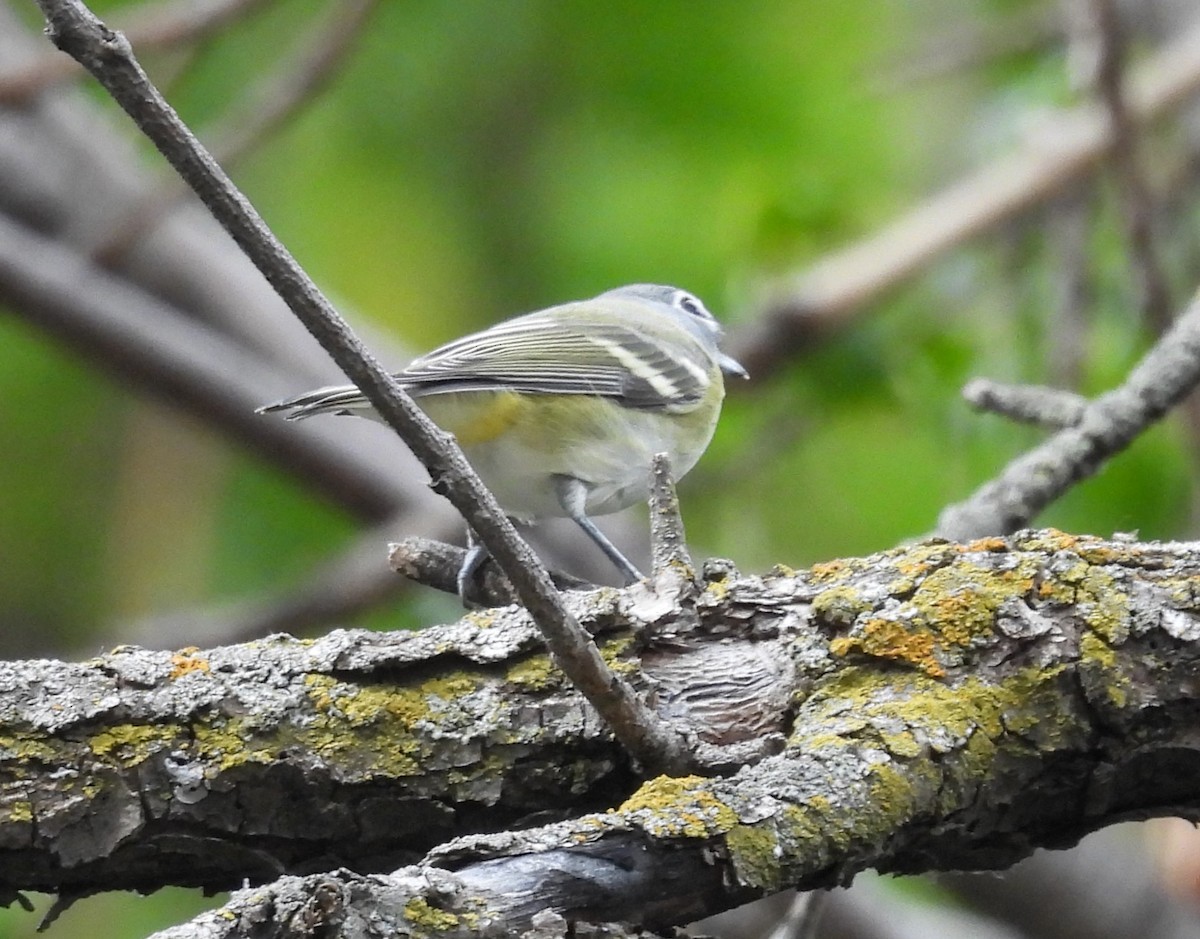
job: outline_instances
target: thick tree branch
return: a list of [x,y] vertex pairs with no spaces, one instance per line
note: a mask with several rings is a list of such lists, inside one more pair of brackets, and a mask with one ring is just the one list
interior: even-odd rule
[[530,549],[470,467],[452,436],[439,429],[370,353],[236,187],[168,105],[139,66],[125,37],[108,29],[79,0],[37,0],[47,20],[50,39],[92,73],[187,182],[307,328],[430,472],[435,489],[451,500],[498,563],[538,625],[554,658],[605,718],[631,753],[646,766],[677,770],[686,765],[686,752],[676,731],[656,719],[622,679],[610,672],[595,646],[574,619],[537,555]]
[[1129,545],[1037,531],[1007,542],[996,539],[965,545],[933,543],[759,583],[724,584],[726,613],[755,606],[786,591],[810,600],[769,617],[786,635],[793,616],[805,624],[786,644],[800,682],[787,749],[730,777],[651,780],[616,809],[522,832],[461,838],[391,875],[322,874],[237,894],[225,907],[165,936],[283,936],[298,912],[307,911],[347,937],[367,936],[367,922],[407,937],[437,926],[440,936],[517,936],[547,910],[568,920],[544,935],[564,935],[569,922],[619,921],[658,930],[790,885],[805,889],[845,882],[866,867],[892,872],[1005,866],[1039,846],[1063,847],[1099,825],[1130,816],[1200,813],[1200,756],[1195,742],[1192,679],[1200,662],[1200,626],[1194,588],[1200,581],[1200,554],[1190,545]]
[[[656,927],[678,923],[792,886],[805,889],[841,883],[867,867],[896,872],[1006,866],[1039,846],[1065,847],[1097,827],[1125,818],[1200,812],[1200,754],[1194,736],[1193,676],[1200,673],[1200,557],[1196,545],[1134,544],[1033,532],[961,545],[937,542],[769,577],[712,579],[691,611],[680,611],[641,586],[573,595],[574,611],[600,635],[608,656],[701,744],[730,746],[780,733],[786,748],[728,777],[637,780],[610,734],[546,659],[527,614],[515,607],[414,634],[336,633],[310,644],[285,638],[204,652],[153,653],[127,648],[85,664],[10,663],[0,673],[0,887],[79,892],[180,882],[214,887],[343,865],[370,872],[434,849],[419,868],[386,879],[323,874],[302,886],[354,882],[354,917],[381,903],[397,918],[429,905],[465,931],[470,911],[509,930],[528,923],[530,897],[553,897],[572,918],[628,920]],[[573,817],[546,828],[482,836],[540,810]],[[412,893],[414,883],[454,885],[451,893]],[[247,896],[224,921],[235,937]]]

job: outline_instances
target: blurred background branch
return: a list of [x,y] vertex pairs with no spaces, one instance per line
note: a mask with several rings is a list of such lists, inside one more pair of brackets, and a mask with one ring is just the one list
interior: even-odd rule
[[1160,327],[1169,302],[1163,275],[1153,254],[1145,185],[1135,164],[1133,131],[1189,103],[1200,86],[1200,24],[1176,38],[1130,76],[1128,93],[1124,90],[1116,45],[1120,36],[1114,10],[1098,27],[1103,63],[1098,79],[1108,114],[1098,113],[1091,103],[1042,117],[1022,149],[982,166],[863,239],[773,283],[753,322],[737,335],[732,350],[757,380],[767,378],[791,356],[830,331],[839,329],[908,280],[952,251],[1027,212],[1040,208],[1112,154],[1125,190],[1129,238],[1138,259],[1146,306],[1155,309]]
[[[271,0],[179,0],[169,3],[153,1],[124,11],[120,27],[132,43],[143,49],[167,49],[197,43],[236,24],[238,19],[247,15]],[[20,105],[56,84],[80,78],[84,74],[76,62],[42,46],[18,65],[9,60],[0,71],[0,104]]]

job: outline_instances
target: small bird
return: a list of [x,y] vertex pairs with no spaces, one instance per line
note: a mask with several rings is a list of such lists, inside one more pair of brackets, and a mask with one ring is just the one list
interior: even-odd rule
[[[394,376],[432,420],[455,437],[475,471],[511,518],[525,523],[558,516],[573,519],[631,583],[642,577],[638,570],[597,527],[590,517],[616,512],[648,497],[650,465],[655,454],[665,452],[678,479],[693,467],[712,439],[724,395],[724,375],[748,376],[742,366],[717,348],[722,328],[698,297],[667,285],[632,284],[593,297],[518,316],[442,346],[416,360]],[[378,417],[357,386],[324,387],[259,409],[259,413],[283,411],[289,421],[330,413]],[[473,576],[488,554],[473,540],[458,577],[459,594],[465,599]]]

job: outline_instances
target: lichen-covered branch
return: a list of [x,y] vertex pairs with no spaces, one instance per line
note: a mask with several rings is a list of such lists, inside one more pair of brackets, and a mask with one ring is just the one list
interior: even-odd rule
[[[629,920],[653,927],[686,921],[785,887],[844,883],[865,867],[898,872],[1006,866],[1040,846],[1065,846],[1112,820],[1200,809],[1200,746],[1194,738],[1194,691],[1200,672],[1200,547],[1082,539],[1049,530],[962,544],[939,541],[756,579],[715,565],[694,604],[685,608],[644,586],[569,595],[575,613],[597,636],[611,664],[702,751],[778,737],[775,754],[712,767],[712,775],[639,781],[591,709],[548,662],[526,613],[513,606],[413,634],[338,632],[312,643],[280,637],[241,646],[171,654],[124,648],[87,663],[11,662],[0,674],[0,887],[78,892],[179,883],[216,887],[344,866],[366,873],[426,858],[396,878],[320,874],[363,902],[392,903],[399,885],[425,884],[390,909],[401,920],[427,908],[464,931],[475,916],[515,929],[533,914],[513,898],[554,896],[554,877],[563,881],[560,909],[581,920]],[[233,937],[244,922],[236,912],[218,917]]]
[[[1033,531],[1010,541],[996,539],[964,545],[936,543],[758,581],[711,586],[727,616],[745,612],[761,631],[766,615],[787,640],[797,678],[787,748],[732,776],[648,780],[616,809],[517,833],[461,839],[433,851],[419,864],[373,879],[345,872],[282,880],[266,888],[238,893],[223,907],[166,936],[281,937],[298,917],[314,917],[343,936],[366,936],[370,925],[398,936],[564,935],[569,922],[618,922],[659,930],[788,886],[810,888],[845,882],[865,867],[898,872],[1005,866],[1039,846],[1067,846],[1093,828],[1123,818],[1174,812],[1195,817],[1200,806],[1200,761],[1193,730],[1200,630],[1196,607],[1200,554],[1193,546],[1135,545]],[[791,598],[768,614],[761,605],[779,595]]]

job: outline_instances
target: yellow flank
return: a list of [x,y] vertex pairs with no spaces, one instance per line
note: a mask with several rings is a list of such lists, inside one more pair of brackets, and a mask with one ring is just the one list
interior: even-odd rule
[[529,404],[526,398],[511,391],[480,392],[475,391],[429,396],[418,401],[433,421],[454,435],[462,447],[489,442],[505,433],[523,416]]

